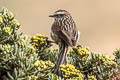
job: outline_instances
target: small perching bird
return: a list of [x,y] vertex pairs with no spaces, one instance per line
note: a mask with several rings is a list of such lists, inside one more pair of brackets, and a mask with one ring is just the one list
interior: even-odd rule
[[57,10],[54,14],[49,16],[49,17],[53,17],[54,19],[54,23],[52,24],[51,31],[51,37],[55,42],[58,46],[59,44],[59,53],[57,63],[55,67],[54,73],[59,75],[61,74],[59,70],[60,65],[62,64],[66,64],[66,60],[68,48],[70,45],[71,47],[75,46],[79,38],[80,33],[76,27],[75,23],[72,18],[70,14],[70,13],[65,10]]

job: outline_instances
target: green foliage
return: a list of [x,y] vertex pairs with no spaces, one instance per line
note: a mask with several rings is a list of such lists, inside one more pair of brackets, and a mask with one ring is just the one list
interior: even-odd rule
[[117,63],[113,61],[113,60],[109,58],[109,56],[101,54],[91,53],[90,53],[88,48],[77,46],[75,46],[75,48],[74,46],[70,52],[69,58],[70,57],[72,57],[68,59],[74,59],[70,61],[72,62],[72,64],[76,66],[77,69],[81,71],[81,73],[85,74],[84,75],[84,79],[88,79],[90,77],[88,76],[93,76],[98,80],[105,80],[110,79],[113,73],[113,70],[115,70],[117,65]]
[[20,25],[16,19],[15,19],[13,14],[9,11],[7,9],[3,8],[3,9],[0,13],[0,43],[3,43],[1,44],[6,43],[11,43],[15,42],[19,39],[20,33],[19,35],[17,30],[19,29]]
[[67,55],[67,62],[68,64],[60,66],[60,69],[63,75],[63,77],[58,76],[54,74],[53,73],[54,69],[54,65],[56,64],[58,53],[58,49],[53,49],[52,46],[52,42],[46,37],[40,34],[36,34],[36,35],[32,37],[30,36],[25,36],[21,34],[18,30],[19,30],[20,26],[19,22],[15,19],[14,14],[6,9],[4,7],[0,13],[0,80],[110,80],[113,74],[114,70],[120,70],[120,49],[118,49],[113,53],[115,57],[116,58],[112,60],[109,56],[102,54],[101,54],[90,52],[88,48],[81,46],[76,46],[71,49],[70,50]]
[[120,72],[120,48],[118,49],[116,49],[113,54],[115,57],[114,61],[118,64],[118,68]]
[[[40,59],[40,57],[38,53],[38,48],[34,46],[33,47],[32,40],[33,38],[29,36],[22,36],[18,31],[20,25],[14,17],[14,16],[11,12],[4,8],[0,13],[0,79],[5,80],[34,80],[38,79],[47,80],[47,79],[49,75],[53,70],[54,64],[50,61],[39,61]],[[44,45],[42,47],[46,48],[50,47],[49,46],[47,43],[44,47]],[[45,44],[45,42],[48,42],[46,38],[42,44]],[[43,50],[40,47],[39,52]],[[43,68],[43,65],[45,65],[45,68]],[[40,66],[35,66],[37,64]],[[42,41],[41,39],[40,41]],[[47,45],[48,47],[46,47]]]

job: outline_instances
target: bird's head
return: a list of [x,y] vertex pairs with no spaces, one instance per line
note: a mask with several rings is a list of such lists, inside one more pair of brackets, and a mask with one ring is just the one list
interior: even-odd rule
[[68,16],[70,16],[69,12],[68,12],[65,10],[58,10],[53,14],[48,17],[58,18],[62,18]]

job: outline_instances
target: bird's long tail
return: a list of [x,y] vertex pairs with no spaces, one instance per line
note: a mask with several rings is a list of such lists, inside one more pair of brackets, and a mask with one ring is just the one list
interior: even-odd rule
[[66,64],[67,63],[66,58],[67,57],[68,45],[64,43],[61,43],[59,46],[59,53],[57,63],[54,70],[54,73],[58,75],[61,75],[61,72],[59,70],[60,65],[62,64]]

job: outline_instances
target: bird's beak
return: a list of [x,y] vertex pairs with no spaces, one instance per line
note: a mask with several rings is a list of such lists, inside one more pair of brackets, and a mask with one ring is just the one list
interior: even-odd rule
[[49,15],[49,17],[54,17],[54,15]]

